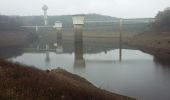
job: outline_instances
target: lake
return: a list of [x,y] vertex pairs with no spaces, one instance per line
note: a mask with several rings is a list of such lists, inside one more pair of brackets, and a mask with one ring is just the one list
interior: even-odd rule
[[[81,76],[85,78],[92,83],[98,87],[112,92],[137,98],[141,100],[170,100],[170,64],[163,64],[158,62],[153,55],[145,53],[139,50],[133,49],[127,47],[123,47],[122,52],[122,62],[119,61],[119,49],[112,46],[111,47],[106,45],[104,47],[95,45],[89,46],[83,45],[88,48],[85,49],[83,54],[79,53],[82,57],[81,59],[76,59],[74,51],[70,48],[73,46],[65,46],[70,49],[64,49],[63,53],[59,53],[54,51],[42,51],[28,50],[23,51],[23,53],[18,55],[14,57],[10,57],[9,60],[22,63],[28,65],[36,66],[37,68],[45,70],[48,69],[54,69],[58,67],[65,69],[70,72]],[[107,49],[106,50],[102,49],[101,51],[99,47]],[[78,65],[76,65],[78,60]]]

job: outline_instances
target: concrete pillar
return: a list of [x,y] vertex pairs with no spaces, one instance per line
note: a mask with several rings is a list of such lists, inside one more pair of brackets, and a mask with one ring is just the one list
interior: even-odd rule
[[56,22],[54,26],[54,27],[56,30],[57,36],[56,34],[56,38],[57,42],[56,40],[57,44],[56,42],[57,46],[56,53],[58,51],[63,52],[63,42],[62,33],[63,27],[61,22]]
[[58,48],[62,48],[63,46],[62,31],[62,28],[58,28],[60,29],[57,29],[57,40]]
[[[38,52],[40,48],[39,43],[39,37],[38,35],[37,46],[37,50]],[[36,31],[37,36],[38,34],[38,30],[39,30],[38,26],[35,27]]]
[[46,51],[49,51],[49,45],[46,45]]
[[75,35],[74,33],[75,38],[74,42],[75,46],[74,45],[75,49],[75,57],[76,61],[78,59],[83,59],[83,44],[82,31],[82,27],[84,26],[80,25],[75,25],[74,27],[74,31]]
[[38,52],[40,49],[40,47],[38,43],[37,45],[37,48],[36,48]]
[[37,25],[35,28],[37,33],[39,29]]
[[120,33],[119,36],[120,34],[119,39],[119,62],[122,62],[122,25],[123,19],[120,19],[119,26],[120,30],[119,28]]
[[50,47],[49,49],[49,45],[46,45],[46,59],[45,60],[47,63],[50,62],[50,58],[49,51]]
[[77,67],[85,67],[85,61],[83,57],[83,31],[84,19],[84,15],[74,15],[73,17],[74,31],[74,42],[75,56],[74,66]]
[[45,61],[48,62],[50,62],[50,58],[49,51],[46,51],[46,57]]

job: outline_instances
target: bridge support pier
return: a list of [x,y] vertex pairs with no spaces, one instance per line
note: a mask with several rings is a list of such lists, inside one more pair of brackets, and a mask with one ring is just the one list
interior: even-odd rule
[[62,32],[62,28],[57,28],[56,32],[57,30],[57,50],[62,52],[63,50],[63,45]]
[[85,61],[83,57],[83,31],[84,17],[83,15],[77,15],[73,16],[74,31],[74,42],[75,56],[74,67],[85,67]]
[[48,62],[50,61],[49,49],[50,51],[49,45],[46,45],[46,57],[45,61]]
[[85,61],[83,57],[83,35],[82,37],[83,33],[82,30],[83,26],[81,25],[74,25],[74,39],[75,37],[74,42],[75,55],[75,59],[74,66],[76,67],[80,67],[78,66],[84,67],[85,65]]
[[58,48],[56,48],[56,52],[63,52],[63,45],[62,32],[63,27],[61,22],[59,21],[57,21],[54,26],[54,27],[56,30],[57,36],[56,34],[57,38],[56,36],[57,42],[56,40],[57,44],[56,42],[57,45],[54,45]]

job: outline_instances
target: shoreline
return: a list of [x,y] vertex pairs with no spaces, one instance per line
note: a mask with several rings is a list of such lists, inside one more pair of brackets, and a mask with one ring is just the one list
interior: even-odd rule
[[158,49],[160,51],[162,50],[167,51],[169,50],[170,52],[170,32],[162,32],[158,33],[144,33],[133,37],[129,40],[127,42],[128,46],[129,45],[145,48],[149,48]]
[[0,60],[0,82],[1,80],[0,87],[0,98],[3,99],[11,98],[13,99],[22,100],[24,97],[24,100],[36,99],[41,98],[41,100],[80,100],[138,100],[127,96],[125,96],[114,93],[109,92],[96,87],[85,79],[77,75],[70,73],[65,70],[61,69],[60,68],[51,70],[44,71],[31,67],[15,63],[12,63],[8,61],[2,60]]

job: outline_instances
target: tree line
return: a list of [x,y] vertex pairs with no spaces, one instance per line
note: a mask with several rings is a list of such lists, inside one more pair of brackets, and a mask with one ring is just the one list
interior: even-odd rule
[[154,29],[162,31],[170,31],[170,7],[167,8],[163,11],[158,12],[158,14],[156,16],[156,21],[153,23]]
[[[21,16],[23,17],[19,16],[10,16],[0,15],[0,31],[7,30],[14,30],[19,29],[19,27],[23,25],[23,26],[26,25],[43,25],[43,16]],[[167,8],[163,11],[158,12],[158,13],[155,18],[156,18],[156,20],[153,24],[153,28],[157,30],[166,31],[170,31],[170,7],[168,8]],[[74,27],[72,25],[72,20],[71,15],[65,15],[63,16],[49,16],[48,19],[49,25],[54,25],[55,21],[61,21],[63,22],[63,26],[66,28],[70,28]],[[91,20],[96,19],[101,19],[110,20],[117,19],[113,17],[106,16],[95,14],[88,14],[90,15],[86,15],[86,18]],[[91,25],[86,25],[89,26]]]

